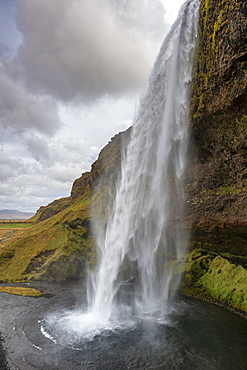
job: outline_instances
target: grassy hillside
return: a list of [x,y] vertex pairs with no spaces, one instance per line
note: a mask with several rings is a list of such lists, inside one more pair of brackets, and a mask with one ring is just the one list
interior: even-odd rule
[[92,237],[89,231],[90,217],[90,207],[94,199],[93,194],[86,194],[71,206],[48,219],[34,224],[25,229],[20,236],[3,241],[0,245],[0,281],[4,282],[30,280],[44,279],[51,280],[63,280],[78,277],[85,272],[86,265],[92,261],[94,250],[94,245]]

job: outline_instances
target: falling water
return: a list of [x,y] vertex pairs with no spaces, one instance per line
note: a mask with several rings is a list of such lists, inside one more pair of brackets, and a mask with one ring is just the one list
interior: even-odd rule
[[[188,0],[182,7],[177,20],[165,40],[157,59],[150,77],[148,90],[140,105],[139,115],[134,124],[131,139],[123,159],[121,169],[121,180],[117,188],[114,206],[108,220],[104,236],[97,238],[100,260],[97,270],[90,275],[88,294],[89,298],[89,311],[96,322],[104,324],[116,313],[121,316],[129,313],[137,315],[146,315],[163,318],[168,309],[169,299],[174,293],[179,282],[178,274],[175,274],[176,261],[183,257],[187,239],[182,227],[184,203],[183,176],[186,165],[186,155],[189,137],[188,130],[190,99],[190,87],[193,59],[197,36],[197,24],[199,0]],[[119,297],[119,290],[127,278],[140,283],[135,285],[135,292],[125,305]]]

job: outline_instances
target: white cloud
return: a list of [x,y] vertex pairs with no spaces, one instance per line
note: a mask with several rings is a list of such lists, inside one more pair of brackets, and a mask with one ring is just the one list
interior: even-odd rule
[[0,89],[1,93],[0,106],[0,125],[7,129],[19,134],[32,129],[42,132],[48,135],[54,134],[60,125],[57,105],[52,98],[45,96],[37,96],[27,91],[20,81],[15,82],[6,70],[3,64],[0,67]]
[[15,9],[13,5],[13,0],[7,1],[0,1],[0,36],[1,34],[0,41],[0,55],[2,54],[7,57],[13,57],[16,50],[22,41],[22,36],[20,32],[18,32],[15,22]]
[[73,0],[69,2],[65,0],[31,0],[24,0],[16,2],[18,26],[24,37],[18,53],[18,61],[21,65],[29,86],[36,91],[47,93],[63,101],[69,101],[76,99],[84,103],[92,103],[106,94],[115,95],[138,91],[145,86],[149,72],[165,31],[164,19],[162,15],[163,7],[159,0],[146,0],[145,2],[138,0],[116,2],[111,0]]

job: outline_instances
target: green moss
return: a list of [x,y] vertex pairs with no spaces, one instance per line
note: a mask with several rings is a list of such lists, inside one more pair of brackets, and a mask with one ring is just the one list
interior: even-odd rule
[[246,52],[246,45],[245,38],[241,36],[246,28],[246,18],[241,7],[244,7],[243,1],[238,0],[228,1],[219,1],[215,4],[212,0],[201,0],[200,8],[199,27],[199,42],[197,56],[197,62],[194,69],[194,76],[192,106],[191,113],[192,111],[193,124],[197,124],[202,116],[209,113],[217,111],[230,104],[233,99],[243,94],[246,87],[246,65],[243,61],[243,56]]
[[216,189],[207,191],[208,194],[220,195],[231,194],[237,194],[242,191],[243,191],[243,188],[238,188],[237,185],[233,185],[235,186],[224,187],[220,187]]
[[21,287],[11,287],[7,286],[5,287],[1,286],[0,289],[0,293],[6,293],[16,295],[26,296],[31,297],[39,297],[44,295],[44,293],[40,291],[33,288]]
[[221,253],[221,256],[231,261],[232,260],[239,260],[245,265],[247,265],[247,257],[245,256],[236,255],[232,253]]
[[215,50],[216,44],[216,37],[218,33],[224,26],[228,21],[225,17],[226,17],[226,12],[224,10],[220,10],[219,14],[215,22],[214,23],[213,29],[212,42],[212,49]]
[[206,27],[207,21],[208,21],[210,5],[211,5],[211,0],[202,0],[201,3],[201,10],[200,14],[202,14],[204,21],[204,27]]
[[202,285],[205,290],[214,298],[221,301],[226,304],[233,307],[247,312],[247,270],[241,266],[237,266],[229,262],[225,259],[218,255],[209,265],[208,271],[202,276],[198,280],[197,284]]
[[14,222],[10,222],[4,221],[2,222],[0,222],[0,228],[4,228],[2,229],[9,228],[11,229],[16,228],[25,228],[33,226],[33,223],[22,221],[24,222],[17,222],[19,223]]
[[[182,282],[182,290],[185,294],[214,302],[219,302],[224,305],[228,306],[241,311],[247,312],[247,270],[241,266],[230,262],[227,259],[215,254],[202,249],[197,248],[188,255],[187,261],[187,265],[185,269],[184,278]],[[233,256],[228,256],[228,258]]]
[[195,285],[200,277],[207,272],[209,264],[212,258],[212,256],[208,254],[205,255],[203,251],[198,249],[193,251],[189,254],[186,269],[186,282],[187,286],[191,287],[191,286]]

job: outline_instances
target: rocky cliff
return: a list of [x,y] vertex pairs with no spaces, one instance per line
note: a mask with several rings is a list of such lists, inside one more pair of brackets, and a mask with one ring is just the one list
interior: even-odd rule
[[[187,282],[193,294],[208,295],[233,306],[232,302],[236,286],[232,286],[228,293],[224,295],[221,290],[225,290],[226,278],[224,268],[217,268],[217,280],[210,267],[217,256],[224,258],[222,266],[234,268],[239,265],[239,268],[247,267],[247,94],[247,2],[242,0],[201,0],[199,26],[199,40],[194,69],[194,79],[192,96],[191,121],[192,142],[194,147],[191,151],[191,161],[190,172],[187,176],[187,190],[188,222],[191,228],[191,250],[196,249],[196,253],[190,261]],[[244,305],[239,303],[234,306],[247,310],[247,279],[246,270],[240,270],[243,274],[238,283],[242,288],[241,300],[246,300]],[[200,277],[206,274],[210,275],[207,284]]]
[[[191,121],[193,140],[196,152],[196,161],[195,165],[196,183],[193,178],[190,184],[194,187],[193,198],[190,204],[190,214],[194,222],[198,223],[202,222],[203,217],[217,219],[222,223],[243,222],[247,220],[246,194],[247,186],[247,94],[247,6],[246,1],[236,0],[229,1],[215,0],[202,0],[199,23],[200,40],[199,40],[192,98],[192,121]],[[203,208],[199,204],[204,204]]]

